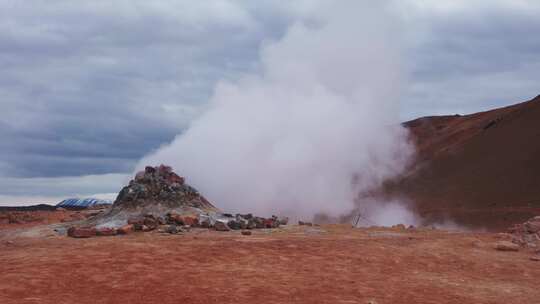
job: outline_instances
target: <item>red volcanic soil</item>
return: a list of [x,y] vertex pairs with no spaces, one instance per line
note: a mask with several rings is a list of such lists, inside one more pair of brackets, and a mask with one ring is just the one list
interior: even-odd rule
[[416,162],[407,175],[388,184],[386,188],[388,194],[407,197],[416,203],[416,207],[424,216],[433,220],[441,220],[449,217],[462,224],[493,229],[505,229],[511,224],[522,222],[533,215],[540,215],[540,96],[530,101],[495,110],[463,116],[445,116],[420,118],[403,124],[410,130],[418,151]]
[[102,212],[100,209],[89,209],[77,211],[75,210],[63,210],[42,210],[20,211],[10,211],[0,210],[0,230],[5,229],[26,228],[46,224],[51,224],[77,221],[82,220]]
[[540,257],[524,249],[517,252],[496,251],[493,247],[494,243],[507,236],[489,233],[452,233],[434,230],[405,230],[385,228],[353,229],[343,225],[325,225],[321,227],[291,226],[273,230],[257,230],[250,236],[244,236],[237,232],[222,232],[198,230],[182,235],[160,234],[156,232],[136,233],[124,236],[77,239],[50,235],[46,237],[26,232],[29,238],[0,232],[0,303],[243,303],[390,303],[394,304],[427,303],[476,303],[506,304],[538,303],[540,298],[538,283],[540,276],[540,262],[531,260],[532,256]]

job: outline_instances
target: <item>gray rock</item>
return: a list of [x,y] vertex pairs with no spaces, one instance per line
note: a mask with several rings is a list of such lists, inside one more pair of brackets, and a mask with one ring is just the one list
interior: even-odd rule
[[216,221],[214,225],[214,229],[217,231],[230,231],[230,228],[224,222],[220,221]]
[[227,224],[227,225],[230,229],[237,230],[242,229],[241,226],[240,222],[239,222],[235,220],[230,220]]

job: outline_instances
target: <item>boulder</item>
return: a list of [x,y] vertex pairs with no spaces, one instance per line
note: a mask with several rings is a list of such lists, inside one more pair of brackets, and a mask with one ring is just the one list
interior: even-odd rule
[[75,238],[87,238],[92,237],[96,235],[96,230],[95,228],[83,227],[70,227],[67,231],[68,236]]
[[246,229],[256,229],[257,227],[256,221],[253,219],[249,219],[251,220],[248,220],[246,227]]
[[141,231],[146,232],[148,232],[156,229],[157,227],[156,225],[155,227],[151,226],[144,225],[141,227]]
[[152,230],[156,229],[159,225],[159,221],[152,215],[145,215],[143,222],[143,226],[145,226],[148,228],[146,229]]
[[501,251],[519,251],[519,245],[513,243],[508,241],[497,241],[499,242],[495,243],[495,249]]
[[127,224],[117,229],[117,234],[128,234],[134,231],[134,225],[130,224]]
[[247,235],[245,236],[249,235],[252,235],[252,232],[248,230],[244,230],[240,233],[243,235]]
[[243,216],[237,215],[236,217],[236,221],[239,225],[241,230],[242,229],[247,229],[248,224],[249,220],[244,218]]
[[203,219],[200,223],[200,227],[203,228],[210,228],[212,227],[210,219],[206,218],[208,219]]
[[188,225],[191,227],[198,227],[199,225],[199,220],[197,217],[191,216],[183,216],[182,218],[181,216],[181,221],[182,221],[184,225]]
[[228,221],[227,225],[230,229],[234,230],[238,230],[241,229],[241,225],[238,221],[234,220],[229,220],[231,221]]
[[289,220],[289,218],[287,217],[280,217],[278,220],[280,225],[287,225]]
[[137,225],[141,226],[144,225],[144,217],[133,217],[128,219],[127,223],[131,225]]
[[279,221],[275,218],[267,218],[269,219],[264,219],[264,228],[278,228],[279,226]]
[[254,217],[253,220],[255,223],[256,228],[259,229],[265,228],[265,219],[260,217]]
[[214,229],[217,231],[230,231],[230,228],[225,223],[220,221],[216,221],[214,225]]
[[246,220],[249,220],[253,218],[253,215],[250,213],[246,214],[236,214],[236,218],[242,218]]
[[113,236],[117,234],[117,229],[109,227],[104,227],[96,229],[96,235],[99,236]]
[[159,231],[159,232],[173,234],[181,233],[183,232],[182,228],[176,225],[172,224],[173,225],[164,225],[160,226]]

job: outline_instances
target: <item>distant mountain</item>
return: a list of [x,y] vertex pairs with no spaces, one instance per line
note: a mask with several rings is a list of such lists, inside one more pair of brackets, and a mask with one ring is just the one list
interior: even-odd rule
[[468,115],[441,116],[425,117],[403,123],[411,132],[411,137],[417,148],[417,158],[406,175],[385,185],[386,194],[392,196],[405,196],[412,200],[420,213],[433,220],[450,218],[459,223],[474,226],[480,226],[493,229],[502,229],[513,223],[520,222],[531,216],[540,214],[540,95],[530,101],[499,109]]
[[0,206],[0,212],[17,211],[52,211],[56,210],[56,207],[51,205],[45,204],[36,204],[38,205],[18,206]]

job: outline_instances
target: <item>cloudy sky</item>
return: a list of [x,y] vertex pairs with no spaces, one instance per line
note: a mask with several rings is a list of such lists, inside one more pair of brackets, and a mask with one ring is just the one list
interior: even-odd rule
[[[319,1],[19,1],[2,0],[0,8],[0,204],[16,204],[32,202],[51,202],[67,196],[84,196],[117,192],[142,157],[182,133],[192,120],[203,112],[217,82],[221,80],[233,81],[248,73],[258,73],[260,46],[280,39],[294,23],[308,24],[321,8]],[[406,0],[387,3],[396,27],[405,79],[404,91],[400,99],[402,120],[437,114],[469,113],[526,100],[540,94],[540,2],[535,0],[449,1]],[[354,39],[355,28],[350,28],[350,36]],[[346,5],[345,1],[333,4]]]

